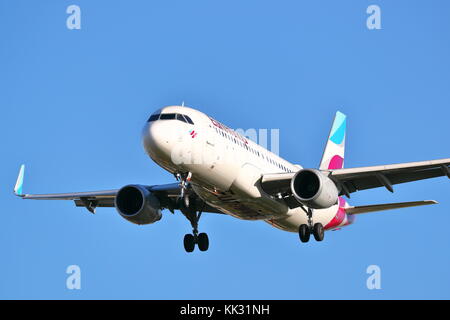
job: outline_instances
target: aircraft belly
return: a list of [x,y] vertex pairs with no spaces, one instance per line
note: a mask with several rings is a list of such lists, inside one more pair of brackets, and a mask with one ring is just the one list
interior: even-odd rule
[[[313,223],[320,223],[324,226],[325,230],[333,230],[350,224],[352,221],[345,212],[345,207],[347,204],[341,197],[338,204],[326,209],[317,209],[313,211]],[[269,219],[265,221],[272,226],[285,231],[298,232],[298,229],[301,224],[308,224],[308,218],[305,212],[300,208],[296,208],[291,210],[290,210],[287,216],[279,219]]]
[[279,218],[284,212],[276,210],[279,209],[279,204],[271,199],[249,199],[239,197],[236,193],[231,190],[224,192],[207,188],[203,186],[193,185],[194,190],[198,196],[210,205],[217,208],[223,212],[237,218],[247,220],[263,220],[275,218]]
[[250,220],[263,220],[283,217],[289,210],[285,204],[277,201],[263,191],[259,183],[261,177],[261,173],[260,169],[252,164],[248,163],[239,166],[239,162],[232,164],[227,162],[220,164],[211,169],[213,174],[205,175],[193,174],[193,182],[196,177],[196,184],[195,191],[204,201],[213,206],[228,214],[241,219]]

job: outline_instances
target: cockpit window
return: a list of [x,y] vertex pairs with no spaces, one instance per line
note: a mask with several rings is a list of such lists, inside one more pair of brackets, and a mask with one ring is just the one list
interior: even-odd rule
[[161,114],[160,120],[171,120],[175,119],[176,115],[175,113],[168,113],[166,114]]
[[192,124],[193,126],[194,123],[189,116],[185,115],[184,116],[188,123]]
[[155,121],[159,119],[160,114],[153,114],[153,116],[152,114],[148,120],[148,122],[150,122]]
[[176,119],[183,122],[188,122],[184,119],[186,118],[181,114],[177,114],[176,117]]
[[161,114],[154,114],[149,117],[148,122],[150,122],[158,120],[177,120],[181,121],[185,123],[194,124],[190,117],[189,117],[186,115],[175,113],[165,113]]

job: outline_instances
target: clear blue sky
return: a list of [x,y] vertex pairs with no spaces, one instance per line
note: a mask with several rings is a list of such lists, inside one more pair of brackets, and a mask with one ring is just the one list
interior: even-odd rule
[[[26,163],[25,193],[78,191],[117,188],[129,183],[153,184],[174,182],[173,177],[154,164],[141,148],[140,131],[148,115],[161,106],[182,103],[198,108],[234,128],[280,128],[280,156],[306,167],[317,167],[335,110],[348,114],[346,166],[351,167],[444,158],[450,157],[449,127],[450,111],[450,5],[448,1],[260,1],[101,1],[73,0],[33,1],[0,1],[0,105],[2,113],[1,146],[0,298],[40,298],[257,299],[354,298],[358,299],[403,298],[450,298],[450,180],[442,178],[398,186],[394,195],[382,189],[357,193],[350,199],[353,205],[432,199],[438,200],[440,205],[359,216],[354,226],[327,234],[324,243],[301,244],[296,234],[279,231],[262,222],[248,222],[221,215],[203,215],[200,228],[211,236],[209,252],[185,254],[181,238],[192,229],[181,213],[166,213],[160,223],[140,227],[123,220],[113,208],[99,209],[95,216],[69,202],[25,201],[13,197],[12,190],[20,164]],[[372,3],[382,7],[382,30],[369,31],[366,27],[366,9]],[[73,264],[82,267],[82,290],[66,290],[66,267]],[[366,268],[373,263],[382,267],[382,290],[366,289]],[[81,30],[66,29],[66,8],[72,4],[80,5],[82,13]]]

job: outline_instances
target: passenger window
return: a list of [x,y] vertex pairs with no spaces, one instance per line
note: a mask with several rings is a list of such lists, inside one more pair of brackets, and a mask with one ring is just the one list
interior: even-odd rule
[[151,115],[147,122],[150,122],[155,121],[159,119],[160,114],[154,114],[152,115]]

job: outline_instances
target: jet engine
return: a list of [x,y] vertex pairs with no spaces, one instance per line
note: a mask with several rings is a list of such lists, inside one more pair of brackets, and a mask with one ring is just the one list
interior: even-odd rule
[[128,185],[121,188],[118,192],[115,199],[115,206],[120,215],[127,220],[138,225],[150,224],[160,220],[162,216],[160,203],[156,196],[149,191],[145,186],[139,185]]
[[328,208],[334,205],[338,202],[338,190],[334,182],[320,171],[315,169],[302,169],[295,174],[291,181],[291,191],[298,202],[308,207],[316,209],[323,209]]

